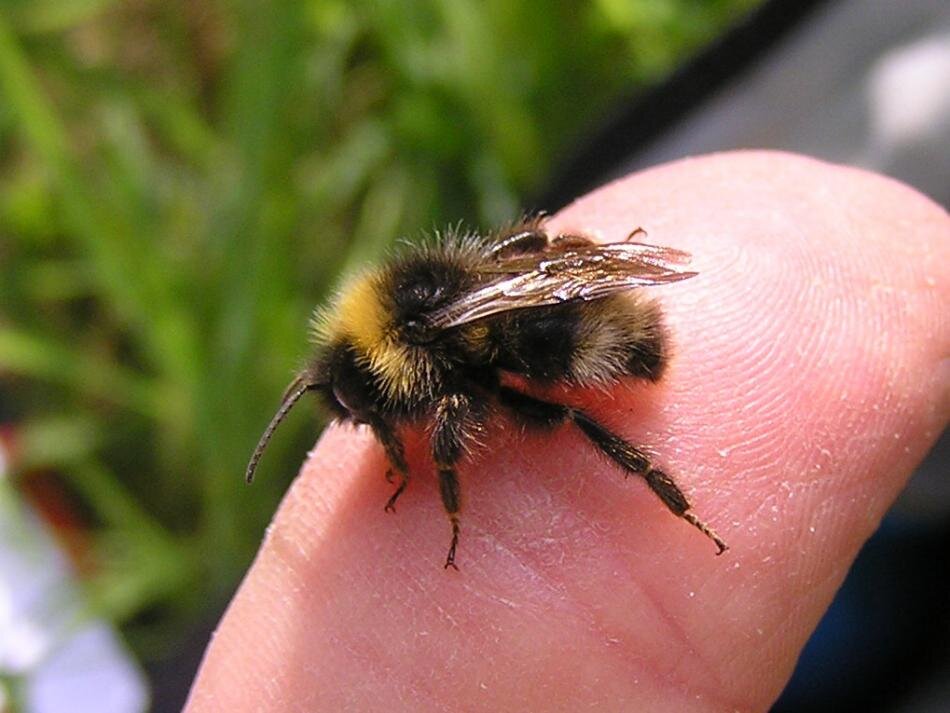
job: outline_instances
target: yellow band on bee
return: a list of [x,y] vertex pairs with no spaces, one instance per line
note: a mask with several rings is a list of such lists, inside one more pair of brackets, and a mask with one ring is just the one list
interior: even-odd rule
[[391,332],[390,319],[380,297],[380,275],[374,272],[367,272],[353,279],[340,291],[333,310],[316,320],[315,329],[320,339],[329,343],[343,341],[350,343],[356,350],[359,359],[368,363],[373,373],[378,377],[380,387],[389,398],[396,399],[427,387],[425,368],[420,368],[429,362],[423,359],[421,364],[411,348],[399,343]]

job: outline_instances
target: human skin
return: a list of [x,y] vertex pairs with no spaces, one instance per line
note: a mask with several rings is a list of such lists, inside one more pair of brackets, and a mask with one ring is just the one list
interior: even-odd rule
[[450,534],[422,433],[410,438],[407,452],[413,479],[392,516],[382,511],[389,492],[383,449],[362,429],[332,425],[324,434],[276,514],[258,555],[210,643],[186,708],[191,713],[226,711],[765,711],[781,691],[803,646],[859,550],[948,420],[950,406],[950,219],[937,205],[905,186],[880,176],[788,154],[747,151],[684,160],[626,177],[580,199],[549,221],[553,231],[582,229],[603,241],[621,241],[637,226],[645,228],[647,242],[691,251],[698,277],[649,291],[662,304],[674,346],[668,372],[658,385],[629,382],[607,392],[562,390],[557,393],[655,454],[656,462],[683,487],[695,509],[731,546],[722,557],[702,534],[670,513],[639,477],[626,478],[569,425],[550,433],[525,431],[501,414],[489,427],[485,448],[460,466],[464,500],[458,572],[442,568]]

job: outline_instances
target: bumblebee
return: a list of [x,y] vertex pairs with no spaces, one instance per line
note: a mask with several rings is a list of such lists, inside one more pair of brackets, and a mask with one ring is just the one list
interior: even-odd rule
[[456,466],[480,436],[487,419],[500,409],[527,426],[548,430],[572,422],[596,448],[628,474],[638,474],[673,513],[695,526],[716,544],[719,555],[728,548],[722,539],[692,512],[688,499],[670,476],[654,466],[645,452],[606,428],[580,408],[534,397],[511,385],[510,374],[541,385],[609,386],[626,377],[658,382],[668,358],[668,339],[658,306],[642,298],[633,288],[674,283],[696,275],[682,267],[690,260],[686,252],[633,241],[643,230],[635,230],[625,242],[599,245],[583,234],[548,234],[542,217],[535,217],[490,235],[447,233],[428,244],[405,250],[387,264],[359,275],[342,288],[329,309],[318,311],[313,321],[317,352],[287,388],[282,403],[265,430],[247,466],[246,479],[251,482],[259,460],[276,427],[306,392],[317,392],[337,420],[370,426],[390,462],[386,480],[399,482],[384,508],[391,513],[410,480],[400,433],[404,427],[428,426],[431,452],[438,474],[441,498],[451,524],[451,539],[444,567],[457,568],[455,562],[460,533],[461,494]]

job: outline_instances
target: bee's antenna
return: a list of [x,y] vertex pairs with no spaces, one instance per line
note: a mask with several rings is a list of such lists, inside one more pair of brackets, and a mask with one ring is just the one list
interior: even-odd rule
[[313,387],[313,384],[307,383],[299,375],[288,387],[280,406],[262,435],[251,457],[246,470],[245,479],[249,485],[252,481],[258,464],[268,443],[276,429],[294,405],[306,391]]

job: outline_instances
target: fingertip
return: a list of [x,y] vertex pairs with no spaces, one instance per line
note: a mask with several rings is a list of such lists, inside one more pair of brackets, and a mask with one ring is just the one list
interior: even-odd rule
[[[406,450],[414,477],[396,515],[386,514],[385,458],[368,432],[348,427],[328,428],[284,500],[253,566],[210,648],[192,699],[215,703],[204,710],[281,709],[318,700],[325,707],[400,701],[405,707],[444,704],[472,692],[473,709],[537,709],[555,700],[577,708],[598,704],[636,709],[677,709],[701,695],[730,707],[764,709],[781,688],[799,650],[853,557],[927,446],[947,422],[948,248],[947,214],[914,192],[886,179],[787,154],[741,153],[693,159],[634,175],[585,197],[551,220],[554,229],[591,228],[612,241],[643,225],[651,242],[691,251],[698,277],[657,290],[675,343],[671,367],[659,384],[623,388],[585,404],[628,437],[650,445],[702,515],[721,533],[715,558],[707,541],[676,517],[637,478],[628,481],[569,427],[550,436],[520,433],[500,420],[489,434],[495,446],[463,465],[467,497],[458,566],[443,559],[450,534],[423,439]],[[567,662],[560,651],[583,652]]]

